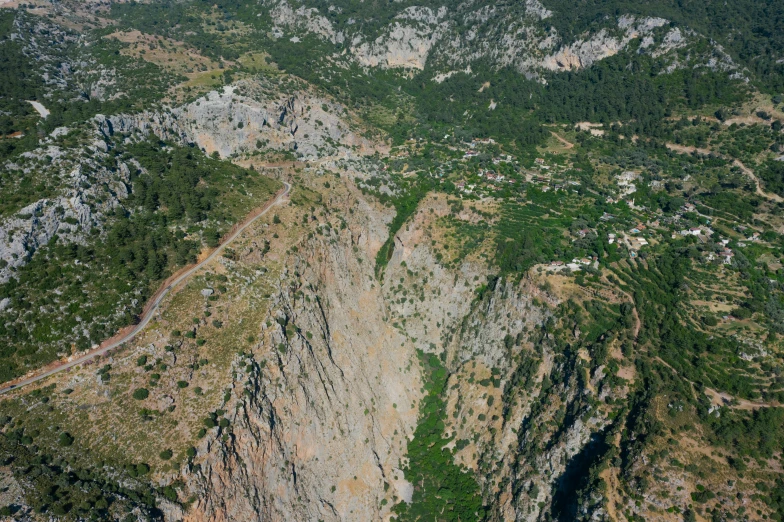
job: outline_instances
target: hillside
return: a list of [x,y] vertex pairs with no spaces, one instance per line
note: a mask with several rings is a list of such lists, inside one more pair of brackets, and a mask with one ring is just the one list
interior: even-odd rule
[[391,2],[262,0],[12,1],[0,4],[0,183],[0,514],[11,520],[220,521],[224,520],[747,521],[784,519],[784,138],[782,5],[764,0],[733,3],[649,1]]

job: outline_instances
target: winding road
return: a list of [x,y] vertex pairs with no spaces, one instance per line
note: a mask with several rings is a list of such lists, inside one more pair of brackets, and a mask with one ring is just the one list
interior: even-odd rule
[[667,148],[679,153],[686,154],[698,153],[706,156],[712,154],[727,160],[731,160],[733,165],[737,167],[752,180],[756,188],[756,194],[771,201],[778,203],[784,202],[784,198],[774,193],[765,192],[759,179],[755,174],[753,170],[749,168],[736,158],[732,158],[720,153],[708,149],[689,146],[680,145],[672,143],[665,143]]
[[53,363],[36,374],[19,380],[6,383],[0,390],[0,394],[31,384],[84,363],[113,349],[131,340],[146,327],[154,315],[163,299],[177,286],[218,256],[224,249],[252,224],[267,213],[272,208],[283,201],[290,193],[291,185],[283,181],[284,189],[277,194],[275,198],[266,203],[257,213],[253,213],[222,241],[223,242],[204,259],[181,273],[169,281],[164,282],[164,286],[156,292],[146,306],[138,324],[134,326],[127,332],[116,338],[106,341],[102,345],[75,358],[64,362],[60,361]]

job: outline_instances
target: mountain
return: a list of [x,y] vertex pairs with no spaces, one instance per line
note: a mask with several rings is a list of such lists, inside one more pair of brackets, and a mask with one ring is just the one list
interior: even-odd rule
[[387,520],[668,521],[781,520],[784,515],[784,222],[784,40],[781,2],[740,0],[733,3],[599,0],[453,1],[177,0],[13,0],[0,3],[0,409],[0,515],[11,520]]

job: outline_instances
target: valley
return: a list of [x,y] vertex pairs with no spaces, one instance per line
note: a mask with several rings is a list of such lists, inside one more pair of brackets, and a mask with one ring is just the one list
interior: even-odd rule
[[0,166],[0,518],[11,520],[224,521],[238,520],[379,521],[758,521],[784,518],[784,69],[784,45],[774,29],[784,14],[776,2],[746,0],[725,9],[668,2],[489,2],[371,3],[336,1],[14,0],[0,9]]

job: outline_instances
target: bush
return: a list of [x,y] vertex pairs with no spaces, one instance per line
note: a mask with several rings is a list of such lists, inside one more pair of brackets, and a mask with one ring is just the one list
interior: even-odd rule
[[707,326],[715,326],[718,324],[718,320],[713,316],[704,316],[702,319],[703,323]]
[[183,389],[187,387],[189,385],[187,381],[181,380],[177,382],[177,384],[178,388]]
[[216,426],[216,422],[211,418],[205,418],[203,422],[206,428],[211,429],[209,428],[213,428]]
[[220,236],[218,231],[214,228],[210,228],[204,231],[204,238],[205,242],[208,246],[212,248],[217,247],[220,243]]
[[133,393],[133,398],[137,400],[142,400],[146,399],[149,395],[149,391],[145,388],[138,388],[140,389],[136,389]]
[[194,447],[189,447],[186,451],[186,455],[190,458],[192,458],[196,456],[197,452],[196,448]]
[[168,449],[164,450],[159,453],[159,457],[163,460],[168,460],[172,458],[173,454],[172,450],[171,449]]
[[139,357],[136,362],[137,366],[144,366],[147,362],[148,359],[146,355],[143,355]]
[[221,428],[227,428],[229,425],[229,420],[225,418],[221,419],[219,424]]
[[[163,496],[172,502],[176,502],[178,497],[177,498],[177,493],[175,488],[170,485],[163,488]],[[136,521],[136,517],[132,515],[129,516],[133,516],[132,520]]]
[[75,439],[70,434],[66,432],[62,432],[59,437],[58,441],[59,445],[64,447],[68,447],[72,445]]

